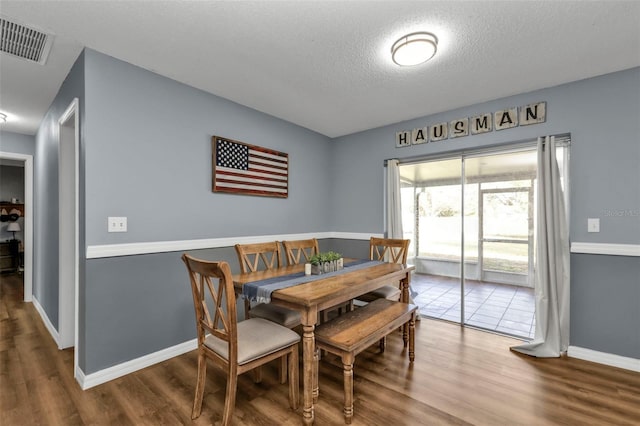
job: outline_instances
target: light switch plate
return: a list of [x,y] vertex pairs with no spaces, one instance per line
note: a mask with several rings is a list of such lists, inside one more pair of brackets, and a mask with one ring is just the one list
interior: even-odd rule
[[595,233],[600,232],[600,219],[598,218],[588,218],[588,232],[591,233]]
[[108,217],[108,232],[127,232],[127,217]]

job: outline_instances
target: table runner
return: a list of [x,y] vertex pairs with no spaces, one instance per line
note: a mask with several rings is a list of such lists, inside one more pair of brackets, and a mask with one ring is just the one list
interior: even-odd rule
[[383,262],[364,259],[347,262],[346,261],[342,270],[316,275],[306,275],[302,272],[272,278],[243,284],[243,297],[253,302],[266,303],[270,303],[271,299],[271,293],[276,290],[286,288],[320,279],[343,274],[350,271],[374,266]]

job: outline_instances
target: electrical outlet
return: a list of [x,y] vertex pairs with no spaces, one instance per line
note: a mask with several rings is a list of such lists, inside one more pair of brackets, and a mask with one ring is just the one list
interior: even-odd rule
[[588,232],[591,233],[595,233],[600,232],[600,219],[598,218],[588,218]]
[[108,217],[108,232],[127,232],[127,217]]

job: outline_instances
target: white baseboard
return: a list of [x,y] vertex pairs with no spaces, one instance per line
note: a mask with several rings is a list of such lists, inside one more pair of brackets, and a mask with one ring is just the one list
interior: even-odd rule
[[106,245],[91,245],[87,247],[86,258],[91,259],[147,254],[181,251],[227,247],[232,247],[236,244],[249,244],[273,241],[279,241],[308,239],[312,238],[323,239],[333,238],[342,239],[369,240],[371,236],[382,237],[382,234],[339,232],[318,232],[320,233],[286,234],[240,237],[219,238],[177,241],[161,241],[138,243],[112,244]]
[[54,340],[58,348],[60,347],[60,337],[58,332],[49,319],[45,311],[35,296],[32,296],[32,302],[34,307],[40,316],[46,328]]
[[640,359],[638,359],[611,354],[574,346],[569,346],[567,354],[570,358],[571,357],[602,364],[633,371],[640,372]]
[[197,349],[197,338],[150,354],[113,366],[97,372],[86,375],[79,368],[76,372],[76,378],[80,384],[81,388],[85,390],[118,378],[142,369],[188,352]]

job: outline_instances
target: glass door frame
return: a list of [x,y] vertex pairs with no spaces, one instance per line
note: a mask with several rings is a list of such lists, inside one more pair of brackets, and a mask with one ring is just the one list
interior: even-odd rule
[[[458,278],[460,282],[460,316],[457,322],[463,326],[469,326],[465,317],[465,295],[467,286],[465,274],[465,238],[467,237],[464,224],[465,212],[464,202],[467,190],[465,181],[467,160],[471,158],[528,151],[536,151],[537,140],[531,140],[484,147],[472,150],[464,150],[448,152],[442,155],[435,155],[419,158],[415,157],[404,161],[400,160],[400,166],[423,163],[429,163],[450,160],[461,160],[460,182],[461,190],[460,218],[461,222],[459,267]],[[413,223],[413,254],[417,260],[420,253],[420,213],[419,196],[428,186],[418,186],[415,182],[407,181],[408,185],[413,185],[413,198],[412,202],[414,210]],[[528,246],[528,276],[531,281],[535,270],[534,254],[535,250],[535,239],[533,234],[529,231]],[[564,149],[563,155],[558,155],[558,162],[561,167],[561,173],[564,177],[566,185],[568,186],[569,168],[569,149]],[[570,147],[570,134],[556,136],[556,144],[558,148]],[[529,201],[529,222],[534,215],[535,210],[534,203]],[[524,190],[529,192],[529,200],[535,197],[535,187]],[[565,195],[568,201],[568,190],[565,190]],[[567,202],[567,214],[569,214],[569,206]],[[531,222],[528,229],[531,229]]]

